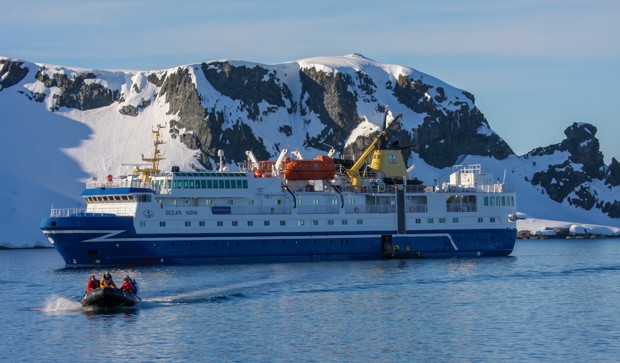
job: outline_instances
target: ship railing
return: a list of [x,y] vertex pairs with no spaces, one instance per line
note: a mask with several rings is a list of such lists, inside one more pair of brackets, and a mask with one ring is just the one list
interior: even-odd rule
[[286,214],[291,212],[291,206],[280,205],[282,206],[234,206],[231,211],[232,214],[243,215],[248,215],[257,214],[261,215],[272,214]]
[[295,208],[298,214],[334,214],[339,212],[340,207],[335,205],[317,205],[303,206],[299,205]]
[[496,183],[494,184],[483,184],[474,186],[470,186],[450,185],[447,184],[440,186],[431,187],[431,191],[442,193],[494,193],[513,192],[514,188],[505,184],[501,183]]
[[406,211],[414,213],[424,213],[428,212],[428,205],[424,204],[406,204]]
[[126,208],[113,208],[107,209],[89,210],[82,208],[53,208],[50,212],[50,217],[58,218],[73,217],[90,217],[113,216],[128,216],[132,215],[131,210]]
[[347,214],[354,214],[361,213],[359,214],[370,213],[393,213],[397,210],[395,205],[387,204],[389,205],[348,205],[344,208]]
[[447,212],[476,212],[477,208],[476,203],[455,203],[451,204],[447,204]]
[[88,181],[86,184],[86,189],[112,188],[152,188],[152,184],[138,180],[118,179],[111,182],[105,181],[105,182],[94,180]]

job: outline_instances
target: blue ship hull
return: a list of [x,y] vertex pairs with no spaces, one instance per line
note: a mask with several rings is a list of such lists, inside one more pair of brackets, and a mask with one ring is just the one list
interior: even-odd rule
[[[137,234],[133,226],[133,217],[74,216],[61,218],[44,218],[41,227],[53,241],[54,246],[68,265],[137,265],[160,264],[208,264],[345,260],[378,259],[387,257],[385,251],[385,243],[400,247],[395,257],[505,256],[512,252],[516,238],[516,229],[502,229],[408,230],[401,235],[394,230],[367,230],[351,232],[313,232],[261,234],[257,233]],[[404,253],[409,246],[409,254]]]

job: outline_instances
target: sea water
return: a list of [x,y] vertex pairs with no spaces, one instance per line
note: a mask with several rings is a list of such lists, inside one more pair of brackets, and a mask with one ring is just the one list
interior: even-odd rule
[[591,240],[518,241],[512,256],[500,258],[467,258],[238,265],[184,266],[163,266],[110,269],[117,282],[128,274],[139,282],[144,300],[139,309],[113,314],[94,314],[83,311],[78,301],[91,273],[100,277],[106,270],[65,268],[62,260],[53,249],[0,251],[0,321],[1,327],[0,362],[15,362],[199,361],[212,362],[404,362],[421,361],[617,361],[620,356],[620,238]]

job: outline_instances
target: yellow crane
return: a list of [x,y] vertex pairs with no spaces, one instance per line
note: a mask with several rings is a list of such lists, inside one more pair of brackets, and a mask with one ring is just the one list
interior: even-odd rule
[[363,184],[363,178],[360,174],[360,170],[365,163],[367,158],[373,153],[370,168],[379,172],[381,172],[381,176],[385,178],[398,178],[403,179],[407,177],[407,169],[400,149],[387,149],[383,141],[386,136],[388,129],[403,115],[399,112],[390,125],[386,128],[387,111],[383,120],[382,130],[379,134],[366,150],[362,154],[358,160],[346,172],[350,179],[352,185],[358,192]]

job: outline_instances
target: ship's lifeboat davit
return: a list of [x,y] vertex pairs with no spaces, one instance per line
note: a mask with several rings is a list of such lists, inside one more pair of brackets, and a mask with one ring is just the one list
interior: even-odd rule
[[330,180],[334,178],[335,174],[335,164],[333,159],[328,156],[321,155],[311,160],[293,160],[289,158],[284,159],[283,164],[284,174],[287,180]]

